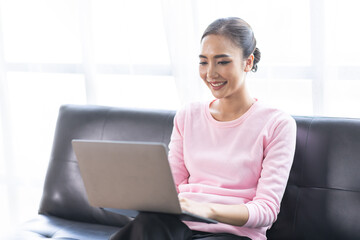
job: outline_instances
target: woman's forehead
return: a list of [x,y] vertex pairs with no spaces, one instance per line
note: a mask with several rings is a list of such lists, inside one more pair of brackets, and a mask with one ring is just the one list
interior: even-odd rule
[[209,35],[205,37],[204,37],[201,43],[201,51],[200,55],[208,56],[212,56],[221,54],[234,55],[240,55],[238,54],[242,52],[242,49],[237,46],[228,38],[224,36],[220,35]]

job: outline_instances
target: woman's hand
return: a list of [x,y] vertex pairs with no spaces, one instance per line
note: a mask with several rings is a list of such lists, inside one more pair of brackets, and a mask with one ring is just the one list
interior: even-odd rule
[[211,204],[207,203],[202,203],[191,200],[186,198],[180,197],[179,198],[179,199],[181,207],[182,210],[191,213],[207,218],[213,218],[213,213],[211,208]]

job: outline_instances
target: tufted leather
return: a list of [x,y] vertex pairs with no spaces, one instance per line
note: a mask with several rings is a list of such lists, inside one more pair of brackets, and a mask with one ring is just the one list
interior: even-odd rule
[[[277,221],[268,232],[268,240],[339,239],[360,239],[360,225],[357,221],[360,214],[360,173],[360,120],[354,119],[303,117],[295,117],[298,127],[297,144],[294,162]],[[122,216],[94,208],[88,204],[83,184],[71,145],[71,139],[89,139],[147,141],[169,143],[172,129],[172,123],[175,111],[138,110],[96,106],[87,106],[65,105],[60,108],[54,141],[38,217],[24,224],[12,239],[39,239],[43,238],[62,239],[107,239],[113,233],[130,221],[127,217]]]
[[173,112],[165,111],[140,111],[119,109],[107,107],[89,106],[63,106],[60,110],[50,162],[45,182],[44,190],[39,213],[41,214],[50,215],[72,220],[117,226],[122,226],[129,221],[127,218],[95,208],[91,207],[88,203],[81,176],[80,176],[76,158],[72,149],[71,142],[72,139],[128,140],[135,141],[154,141],[168,143],[170,138]]
[[295,117],[297,124],[297,142],[295,156],[286,191],[282,203],[280,213],[276,222],[268,232],[268,239],[284,240],[320,239],[333,240],[360,239],[360,225],[358,221],[360,213],[360,119]]

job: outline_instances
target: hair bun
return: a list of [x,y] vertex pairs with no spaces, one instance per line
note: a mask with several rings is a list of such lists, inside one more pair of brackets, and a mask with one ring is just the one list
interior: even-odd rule
[[259,48],[256,47],[253,53],[254,57],[253,66],[251,70],[252,72],[256,72],[258,68],[258,66],[257,65],[261,58],[261,53],[259,49]]

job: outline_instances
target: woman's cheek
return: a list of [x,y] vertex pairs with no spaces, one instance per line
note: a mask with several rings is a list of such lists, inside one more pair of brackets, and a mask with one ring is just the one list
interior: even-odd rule
[[201,78],[205,81],[206,79],[206,72],[201,65],[199,68],[199,74]]

